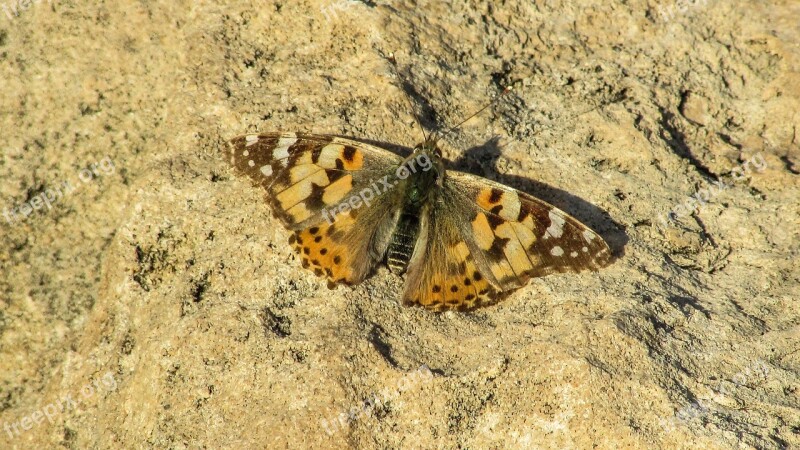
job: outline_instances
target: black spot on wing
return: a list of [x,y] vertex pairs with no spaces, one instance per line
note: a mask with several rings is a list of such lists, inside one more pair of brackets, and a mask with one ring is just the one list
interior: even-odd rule
[[492,230],[494,230],[500,225],[507,222],[504,219],[496,215],[488,214],[490,215],[486,215],[487,220]]
[[506,259],[505,254],[503,250],[506,245],[510,240],[509,238],[505,238],[495,237],[490,248],[489,248],[487,252],[490,258],[494,261],[504,260]]
[[[307,198],[304,203],[306,207],[309,211],[317,211],[326,207],[326,206],[322,199],[325,191],[325,186],[320,186],[315,183],[311,183],[311,192]],[[316,232],[312,232],[312,234],[316,234]]]
[[343,155],[344,159],[348,162],[352,162],[354,158],[356,151],[355,147],[349,146],[345,146],[343,153]]
[[312,150],[312,163],[317,164],[322,151],[322,146],[318,146]]
[[[325,169],[325,172],[328,179],[331,184],[333,183],[347,174],[346,172],[341,170]],[[341,162],[341,161],[337,159],[337,162]],[[338,168],[338,163],[337,166]]]
[[503,191],[497,188],[491,188],[491,193],[489,198],[489,202],[493,204],[496,203],[500,201],[503,195]]

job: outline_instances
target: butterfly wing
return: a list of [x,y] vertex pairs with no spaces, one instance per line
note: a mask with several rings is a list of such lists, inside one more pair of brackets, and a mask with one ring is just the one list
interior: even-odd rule
[[468,309],[493,303],[500,299],[502,293],[521,287],[531,278],[561,272],[578,272],[584,270],[597,270],[611,263],[611,253],[605,241],[587,226],[551,205],[522,192],[477,176],[448,170],[442,187],[431,204],[424,224],[426,228],[412,258],[404,296],[405,303],[418,304],[431,309]]
[[398,201],[396,195],[385,182],[403,158],[380,148],[338,137],[295,133],[266,133],[240,136],[230,141],[230,164],[240,173],[248,176],[253,182],[266,190],[269,203],[274,213],[293,234],[289,240],[302,259],[303,266],[328,279],[330,287],[336,283],[354,284],[362,281],[382,258],[388,245],[393,224],[397,219],[392,203]]
[[427,207],[422,216],[418,239],[407,268],[403,303],[407,305],[419,305],[432,310],[439,311],[450,309],[466,310],[490,304],[496,299],[497,289],[484,274],[488,273],[488,266],[481,258],[483,254],[470,247],[469,238],[459,224],[457,213],[467,213],[462,205],[447,203],[446,196],[440,196]]

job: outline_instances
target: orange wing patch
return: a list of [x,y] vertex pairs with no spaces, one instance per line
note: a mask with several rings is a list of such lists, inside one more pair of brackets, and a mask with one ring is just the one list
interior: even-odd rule
[[437,255],[426,262],[421,275],[412,277],[417,281],[413,286],[409,283],[404,294],[404,304],[409,305],[418,305],[434,311],[440,311],[452,309],[468,310],[491,302],[494,291],[488,282],[477,269],[471,257],[466,243],[458,242],[444,250],[444,255]]
[[314,271],[317,276],[325,276],[328,281],[328,287],[332,288],[336,283],[354,284],[360,282],[362,277],[356,267],[353,259],[354,253],[350,247],[336,238],[345,234],[353,228],[355,221],[351,213],[338,215],[335,222],[331,224],[324,222],[318,225],[297,231],[289,238],[289,242],[301,258],[303,267]]
[[[321,187],[327,186],[331,183],[329,178],[324,169],[319,169],[311,175],[301,179],[289,187],[279,192],[275,196],[276,200],[280,203],[281,208],[285,210],[305,200],[312,194],[314,186]],[[290,171],[292,172],[298,168],[294,168]]]
[[[512,266],[515,261],[519,261],[518,255],[511,254],[511,258],[508,257],[515,246],[509,247],[513,241],[518,246],[515,235],[510,227],[509,222],[506,222],[494,215],[489,215],[479,212],[472,222],[472,232],[476,243],[480,249],[494,256],[502,256],[499,258],[493,258],[490,267],[492,273],[496,280],[507,280],[515,278],[515,270]],[[502,233],[497,233],[499,228],[502,228]],[[520,256],[527,259],[524,252]],[[501,257],[505,254],[506,258]]]
[[318,164],[322,167],[331,169],[336,168],[342,170],[360,170],[363,166],[363,153],[355,147],[345,145],[337,143],[332,143],[322,148],[318,160]]
[[341,200],[352,190],[353,184],[353,180],[352,175],[347,175],[337,180],[329,186],[323,191],[322,200],[324,204],[330,206],[336,204]]

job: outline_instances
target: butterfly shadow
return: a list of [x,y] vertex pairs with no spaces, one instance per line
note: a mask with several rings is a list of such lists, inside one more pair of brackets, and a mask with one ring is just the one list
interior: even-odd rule
[[624,254],[624,248],[629,239],[624,231],[625,227],[613,219],[607,212],[588,202],[566,191],[532,179],[516,175],[504,174],[496,169],[497,162],[502,155],[499,137],[493,137],[483,144],[469,148],[454,161],[449,164],[450,168],[487,178],[521,191],[547,202],[570,215],[590,227],[605,239],[611,250],[614,259],[620,259]]

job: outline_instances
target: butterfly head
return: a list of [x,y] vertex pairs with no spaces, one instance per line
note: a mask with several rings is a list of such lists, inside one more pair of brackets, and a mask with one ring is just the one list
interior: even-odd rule
[[445,171],[442,159],[442,153],[434,141],[429,139],[414,148],[414,152],[403,162],[398,170],[398,175],[405,174],[408,182],[406,192],[407,200],[412,204],[420,204],[424,202],[432,190],[436,186],[441,186],[444,178]]

